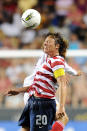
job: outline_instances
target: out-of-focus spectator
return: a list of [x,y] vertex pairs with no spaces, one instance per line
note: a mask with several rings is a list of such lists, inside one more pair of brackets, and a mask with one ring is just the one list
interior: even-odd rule
[[80,49],[81,45],[82,44],[84,43],[81,43],[78,39],[78,38],[77,34],[73,33],[71,33],[70,38],[69,45],[69,49],[74,50]]
[[12,13],[14,13],[16,9],[17,5],[17,0],[4,0],[3,2],[4,8],[9,14]]
[[[24,0],[17,0],[19,1],[13,0],[5,0],[0,3],[2,3],[0,6],[1,6],[0,11],[3,18],[1,18],[1,24],[0,28],[4,35],[4,38],[9,39],[9,44],[5,42],[5,40],[1,38],[0,41],[0,49],[36,49],[40,49],[40,43],[39,39],[38,39],[37,35],[41,36],[42,35],[45,33],[52,32],[56,32],[58,31],[63,34],[65,38],[69,39],[71,31],[76,31],[76,32],[78,36],[78,41],[79,39],[81,40],[82,38],[82,43],[83,43],[83,39],[80,32],[83,32],[84,36],[85,34],[85,39],[86,39],[86,31],[83,31],[86,29],[83,29],[82,18],[84,22],[85,21],[86,13],[81,11],[77,5],[77,1],[71,0],[50,0],[52,1],[44,0],[37,0],[33,1],[29,0],[25,2]],[[35,8],[35,9],[39,11],[42,17],[41,23],[39,27],[35,30],[25,29],[21,23],[21,16],[23,12],[25,9],[26,8],[28,9],[29,7],[26,6],[30,6],[30,8]],[[35,45],[35,38],[39,43],[39,44]],[[3,11],[4,12],[8,15],[5,15],[7,17],[4,17]],[[29,35],[32,34],[32,37]],[[85,44],[87,40],[85,40]],[[51,8],[52,10],[52,11],[50,10]],[[2,19],[5,18],[6,18],[7,19]],[[16,43],[16,44],[13,43],[17,42]],[[87,48],[86,45],[85,48]],[[29,3],[31,4],[28,4]],[[56,17],[57,16],[59,17]],[[82,31],[79,31],[80,30]]]
[[77,57],[75,58],[74,58],[76,63],[78,64],[82,67],[85,63],[86,60],[87,62],[87,58],[85,57],[78,57],[80,58]]
[[[87,83],[86,85],[87,82],[86,81],[87,77],[86,79],[87,76],[85,75],[81,75],[83,76],[77,77],[69,76],[68,90],[69,96],[67,98],[67,104],[70,105],[70,103],[73,108],[82,107],[87,107],[87,93],[86,95],[87,89]],[[69,58],[68,60],[68,64],[72,66],[74,69],[79,70],[81,69],[80,65],[76,62],[74,58]],[[86,66],[85,70],[87,68]],[[83,72],[83,69],[82,70]]]
[[6,36],[3,40],[2,42],[2,46],[1,49],[11,49],[12,47],[11,38]]
[[14,96],[8,97],[8,95],[5,99],[5,103],[4,107],[7,108],[8,108],[12,109],[10,108],[15,109],[19,109],[24,107],[23,98],[23,94],[19,94],[21,95],[17,95],[16,97]]
[[56,0],[55,6],[58,23],[59,22],[65,21],[64,20],[67,16],[71,7],[73,3],[73,0]]
[[77,7],[77,8],[81,10],[81,12],[85,13],[85,12],[87,8],[86,3],[87,5],[87,0],[75,0]]
[[2,40],[1,39],[1,44],[0,49],[18,49],[20,43],[18,38],[14,37],[12,37],[4,36]]
[[4,0],[3,3],[3,8],[7,14],[7,22],[12,23],[13,19],[13,15],[16,9],[17,5],[17,1],[15,0]]
[[87,26],[84,22],[83,20],[82,20],[78,28],[75,29],[75,33],[77,33],[78,37],[79,40],[84,42],[87,38]]
[[85,72],[87,76],[87,60],[84,65],[81,67],[84,73]]
[[12,47],[11,49],[18,49],[20,45],[20,39],[17,37],[11,37],[10,39]]
[[17,82],[19,77],[18,76],[20,72],[21,74],[22,70],[22,66],[20,66],[19,62],[15,59],[16,60],[12,60],[11,64],[6,70],[6,74],[9,78],[13,84],[14,86]]
[[0,68],[0,103],[1,101],[0,106],[2,102],[3,105],[5,101],[4,100],[4,95],[9,88],[12,88],[12,83],[8,77],[6,76],[5,69],[4,68]]
[[5,70],[10,64],[10,63],[9,59],[0,59],[0,67],[3,67]]
[[60,34],[62,34],[65,39],[69,40],[70,34],[71,33],[69,27],[67,25],[65,20],[61,21],[59,21],[58,25],[54,26],[53,28],[53,32],[60,32]]
[[[69,45],[69,49],[73,50],[84,49],[85,47],[84,43],[81,42],[83,41],[79,41],[78,36],[76,33],[72,33],[70,37]],[[75,63],[76,63],[81,66],[82,65],[84,65],[86,60],[87,60],[87,58],[85,57],[78,57],[80,58],[76,57],[74,59]]]
[[52,12],[50,13],[48,8],[47,7],[43,7],[42,12],[42,19],[43,17],[42,21],[43,20],[41,24],[42,24],[40,29],[38,31],[38,35],[41,36],[46,33],[51,32],[53,32],[54,31],[52,27],[53,27],[52,22],[52,21],[54,18],[54,16]]
[[87,9],[85,13],[84,12],[83,20],[87,27]]
[[40,8],[47,7],[48,8],[50,12],[54,12],[55,10],[55,6],[54,8],[55,2],[57,0],[49,0],[51,1],[47,0],[38,0],[38,5],[42,7]]
[[[12,14],[12,19],[11,23],[8,21],[3,22],[1,25],[1,29],[4,33],[6,35],[10,37],[19,37],[21,34],[23,28],[24,28],[21,22],[21,11],[18,7],[14,10],[16,11]],[[9,17],[8,18],[9,20]]]
[[85,98],[87,98],[87,93],[86,95],[87,90],[85,77],[83,74],[80,78],[76,78],[74,79],[73,77],[73,88],[72,101],[72,106],[75,107],[75,108],[81,106],[79,107],[83,106],[81,107],[87,107],[87,103],[85,106],[83,103]]
[[75,58],[71,57],[73,58],[68,58],[68,64],[73,68],[77,70],[80,70],[80,66],[75,60]]
[[[82,20],[83,14],[77,7],[76,4],[73,4],[71,7],[70,11],[68,13],[67,18],[70,24],[70,30],[73,31],[78,27],[79,27]],[[77,18],[77,16],[78,16],[78,17]]]
[[0,49],[18,49],[20,44],[20,39],[17,37],[10,37],[6,36],[0,29]]
[[27,44],[28,45],[30,46],[30,43],[31,45],[36,36],[36,34],[35,30],[31,30],[25,29],[26,30],[22,31],[21,36],[21,44],[23,45],[20,45],[24,48]]
[[31,74],[32,74],[32,72],[34,69],[35,63],[35,59],[33,58],[28,59],[30,60],[26,59],[25,62],[25,64],[22,60],[23,64],[23,70],[27,75],[27,76]]
[[5,34],[1,31],[3,30],[0,30],[0,48],[4,47],[3,46],[3,39],[5,38]]
[[[25,60],[21,59],[23,60],[19,59],[21,60],[14,59],[12,60],[10,66],[6,68],[6,74],[12,82],[13,84],[14,85],[15,85],[19,82],[17,81],[22,81],[23,75],[22,73],[24,73],[24,76],[27,76],[31,74],[34,67],[35,59],[33,58],[29,59],[23,59]],[[18,77],[21,76],[22,75],[22,77]]]
[[37,6],[38,0],[25,0],[27,1],[23,0],[18,0],[18,6],[22,11],[26,11],[25,10],[33,8],[36,4]]
[[14,28],[18,28],[21,34],[22,30],[22,29],[24,29],[24,27],[21,22],[21,17],[22,13],[21,9],[17,7],[13,15],[13,23],[12,24],[16,27]]
[[3,9],[4,7],[3,8],[3,3],[4,2],[0,1],[0,26],[3,22],[7,21],[8,17],[8,16],[7,12]]
[[1,25],[1,30],[3,31],[6,36],[12,37],[16,37],[20,36],[20,32],[19,28],[17,28],[14,24],[4,23]]
[[43,38],[36,37],[32,43],[33,44],[30,44],[29,48],[32,49],[41,49],[43,45]]
[[12,87],[12,83],[8,77],[6,75],[4,68],[0,68],[0,95],[2,91],[3,92],[4,91],[5,92],[8,88]]

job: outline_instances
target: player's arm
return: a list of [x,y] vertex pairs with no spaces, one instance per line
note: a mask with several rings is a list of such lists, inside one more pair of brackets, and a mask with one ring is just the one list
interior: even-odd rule
[[57,89],[56,94],[56,96],[59,96],[59,108],[57,114],[58,119],[59,118],[63,116],[65,112],[65,108],[66,94],[66,81],[64,68],[60,68],[54,72],[54,75],[57,80],[58,86],[59,84],[59,89]]
[[17,88],[13,88],[11,89],[6,93],[8,96],[17,95],[21,93],[27,92],[27,90],[28,90],[30,86],[26,86],[26,87]]
[[65,108],[66,96],[66,80],[65,76],[61,76],[57,78],[57,81],[59,85],[59,89],[57,90],[56,95],[59,95],[59,103],[58,116],[61,117],[63,116],[65,112]]
[[58,121],[62,123],[64,126],[68,123],[69,119],[66,113],[65,114],[62,118],[59,118]]
[[56,120],[56,122],[54,122],[53,126],[52,124],[52,130],[50,131],[63,131],[64,128],[67,123],[68,123],[69,119],[66,113],[64,113],[66,114],[62,117]]
[[64,107],[65,106],[66,96],[66,81],[65,76],[61,76],[57,78],[57,81],[59,85],[59,99],[60,107]]
[[27,92],[27,91],[32,84],[34,76],[34,74],[32,74],[32,75],[25,78],[24,80],[23,87],[19,88],[11,88],[6,94],[10,96],[14,95],[18,95],[18,94]]

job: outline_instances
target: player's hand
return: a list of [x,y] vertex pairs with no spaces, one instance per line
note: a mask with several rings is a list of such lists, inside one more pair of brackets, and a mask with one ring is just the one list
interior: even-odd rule
[[82,75],[82,72],[80,71],[78,71],[76,76],[78,76]]
[[68,123],[69,119],[66,113],[64,113],[66,114],[62,117],[58,119],[56,119],[64,125],[64,126]]
[[10,89],[9,91],[7,91],[6,95],[10,96],[14,95],[18,95],[19,93],[19,91],[15,88]]
[[61,118],[65,115],[65,108],[63,107],[64,108],[60,107],[59,107],[58,111],[56,113],[56,118],[55,119],[57,120]]

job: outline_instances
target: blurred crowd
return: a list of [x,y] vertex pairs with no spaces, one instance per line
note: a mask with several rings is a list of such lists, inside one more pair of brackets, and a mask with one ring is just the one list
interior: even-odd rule
[[[87,0],[0,0],[0,50],[7,49],[7,50],[18,49],[20,50],[25,49],[41,49],[43,41],[43,37],[41,36],[45,33],[52,32],[60,32],[63,36],[63,37],[69,41],[69,49],[74,50],[83,49],[87,49]],[[14,87],[21,87],[23,83],[23,81],[26,76],[31,74],[37,59],[33,58],[29,59],[5,59],[0,59],[0,88],[1,92],[3,92],[5,88],[6,89]],[[86,75],[82,75],[82,76],[78,78],[74,77],[69,77],[70,79],[68,86],[67,104],[68,106],[79,107],[77,106],[83,107],[87,107],[87,96],[86,91],[87,93]],[[21,16],[24,11],[30,8],[31,8],[35,9],[39,11],[41,15],[41,22],[40,26],[36,29],[32,30],[28,28],[24,28],[22,24],[21,23]],[[0,107],[4,106],[9,107],[23,107],[23,95],[18,96],[14,97],[5,97],[2,95],[0,95]],[[71,58],[67,59],[68,63],[73,67],[78,70],[81,70],[87,73],[87,58],[85,57],[79,58],[75,57],[77,58]]]
[[[42,44],[42,42],[41,38],[42,34],[49,32],[59,32],[68,40],[69,40],[70,45],[69,48],[72,49],[80,49],[87,48],[87,8],[86,3],[87,5],[87,0],[32,0],[0,0],[0,49],[40,49]],[[24,11],[29,8],[33,8],[39,11],[41,15],[41,19],[42,18],[40,26],[35,30],[31,30],[27,28],[24,28],[22,24],[21,23],[21,16]]]

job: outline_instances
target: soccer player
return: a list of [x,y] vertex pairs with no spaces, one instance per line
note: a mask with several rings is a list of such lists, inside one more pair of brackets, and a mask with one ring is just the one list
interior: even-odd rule
[[[43,53],[41,57],[39,59],[36,65],[32,75],[28,76],[24,79],[23,87],[30,86],[33,84],[34,77],[36,73],[44,62],[45,62],[47,58],[47,54]],[[81,75],[81,71],[77,71],[70,66],[69,66],[67,62],[65,60],[65,67],[64,68],[66,73],[67,73],[74,76],[80,76]],[[29,93],[27,92],[28,93],[24,93],[24,105],[25,103],[25,106],[28,101],[29,97]]]
[[[50,131],[53,121],[55,118],[55,113],[57,117],[58,118],[63,118],[61,117],[65,116],[65,109],[66,91],[66,83],[64,66],[65,66],[64,62],[65,54],[67,48],[67,44],[63,39],[59,33],[51,33],[47,35],[45,40],[44,43],[44,51],[47,55],[47,59],[42,65],[39,70],[40,71],[37,71],[34,77],[33,83],[31,87],[28,86],[23,88],[13,89],[9,91],[8,92],[9,95],[15,95],[24,92],[28,91],[30,95],[30,97],[28,101],[28,104],[26,105],[19,121],[19,125],[21,126],[30,127],[30,131]],[[56,85],[57,83],[59,86],[59,108],[56,114],[56,110],[55,93],[58,91],[55,89]]]
[[[40,67],[43,63],[45,61],[46,61],[47,56],[48,55],[44,54],[40,57],[42,58],[39,58],[39,59],[34,70],[34,73],[32,75],[25,78],[24,81],[23,87],[30,86],[32,85],[34,77],[36,72]],[[53,124],[52,129],[51,131],[63,131],[64,127],[67,123],[69,119],[67,115],[66,116],[66,112],[65,115],[61,118],[57,119],[55,123]],[[68,74],[77,76],[81,75],[81,73],[79,70],[78,72],[71,67],[65,62],[65,72],[70,73]],[[24,93],[24,104],[26,105],[28,103],[29,95],[29,91],[28,93]],[[24,127],[21,129],[24,131],[29,131],[29,129]],[[58,109],[59,106],[58,101],[56,101],[56,105]]]

